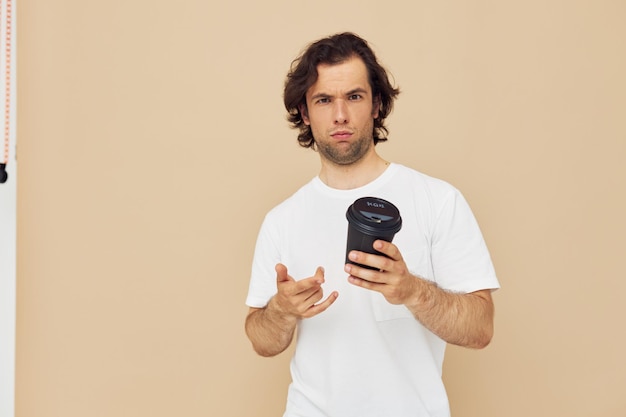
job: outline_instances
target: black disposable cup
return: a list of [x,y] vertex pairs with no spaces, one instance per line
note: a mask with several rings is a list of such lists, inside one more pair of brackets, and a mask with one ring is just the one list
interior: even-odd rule
[[350,251],[355,250],[378,255],[384,255],[373,248],[373,244],[375,240],[384,240],[388,242],[392,241],[396,233],[401,229],[402,221],[399,211],[396,206],[385,200],[374,197],[364,197],[356,200],[347,210],[346,215],[348,222],[348,231],[346,255],[346,263],[352,263],[370,269],[376,269],[369,266],[350,261],[348,258]]

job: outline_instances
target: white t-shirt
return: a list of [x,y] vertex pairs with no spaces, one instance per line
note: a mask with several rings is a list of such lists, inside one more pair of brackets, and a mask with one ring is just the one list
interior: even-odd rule
[[397,206],[402,217],[402,228],[393,239],[412,273],[437,283],[439,287],[456,292],[466,293],[484,289],[495,289],[499,286],[489,254],[474,216],[460,192],[447,183],[398,164],[391,164],[381,176],[365,186],[350,190],[339,190],[328,187],[317,177],[267,214],[259,233],[253,263],[247,306],[264,307],[277,290],[274,266],[279,262],[287,266],[289,274],[296,280],[312,276],[319,265],[325,268],[324,297],[336,290],[340,297],[326,311],[310,319],[301,320],[298,325],[296,350],[291,362],[292,383],[289,388],[285,417],[449,417],[449,405],[441,377],[443,360],[446,343],[421,325],[405,306],[390,305],[381,294],[348,284],[344,270],[347,232],[346,209],[358,198],[369,196],[385,199]]

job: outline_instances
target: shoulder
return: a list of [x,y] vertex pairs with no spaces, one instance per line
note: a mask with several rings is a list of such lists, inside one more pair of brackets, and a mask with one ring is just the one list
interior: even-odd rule
[[398,164],[394,164],[396,170],[395,174],[396,180],[406,183],[405,187],[415,190],[418,193],[424,193],[430,199],[438,200],[452,198],[460,194],[460,191],[452,184],[444,180],[431,176],[412,168]]
[[311,196],[313,192],[313,179],[306,184],[301,187],[290,196],[272,208],[266,215],[266,221],[276,219],[282,219],[294,212],[297,208],[302,207]]

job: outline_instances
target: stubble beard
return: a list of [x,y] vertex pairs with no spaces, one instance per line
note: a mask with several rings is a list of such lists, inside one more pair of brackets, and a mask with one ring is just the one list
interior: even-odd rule
[[321,156],[328,161],[336,165],[345,166],[354,164],[361,160],[368,152],[373,144],[373,138],[371,135],[368,137],[361,137],[347,146],[343,143],[323,142],[315,142],[316,147]]

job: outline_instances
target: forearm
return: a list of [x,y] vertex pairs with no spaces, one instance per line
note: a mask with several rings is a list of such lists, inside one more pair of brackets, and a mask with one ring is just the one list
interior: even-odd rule
[[455,293],[439,288],[436,284],[429,281],[417,278],[418,291],[416,296],[405,304],[413,314],[425,327],[444,340],[449,343],[461,346],[482,349],[490,343],[493,333],[493,325],[494,309],[489,290],[478,291],[474,293],[465,294]]
[[266,307],[258,309],[252,309],[246,319],[245,327],[246,333],[253,346],[254,350],[261,356],[269,357],[277,355],[285,350],[290,344],[293,338],[297,323],[297,318],[283,314],[274,309],[272,303],[273,298]]

